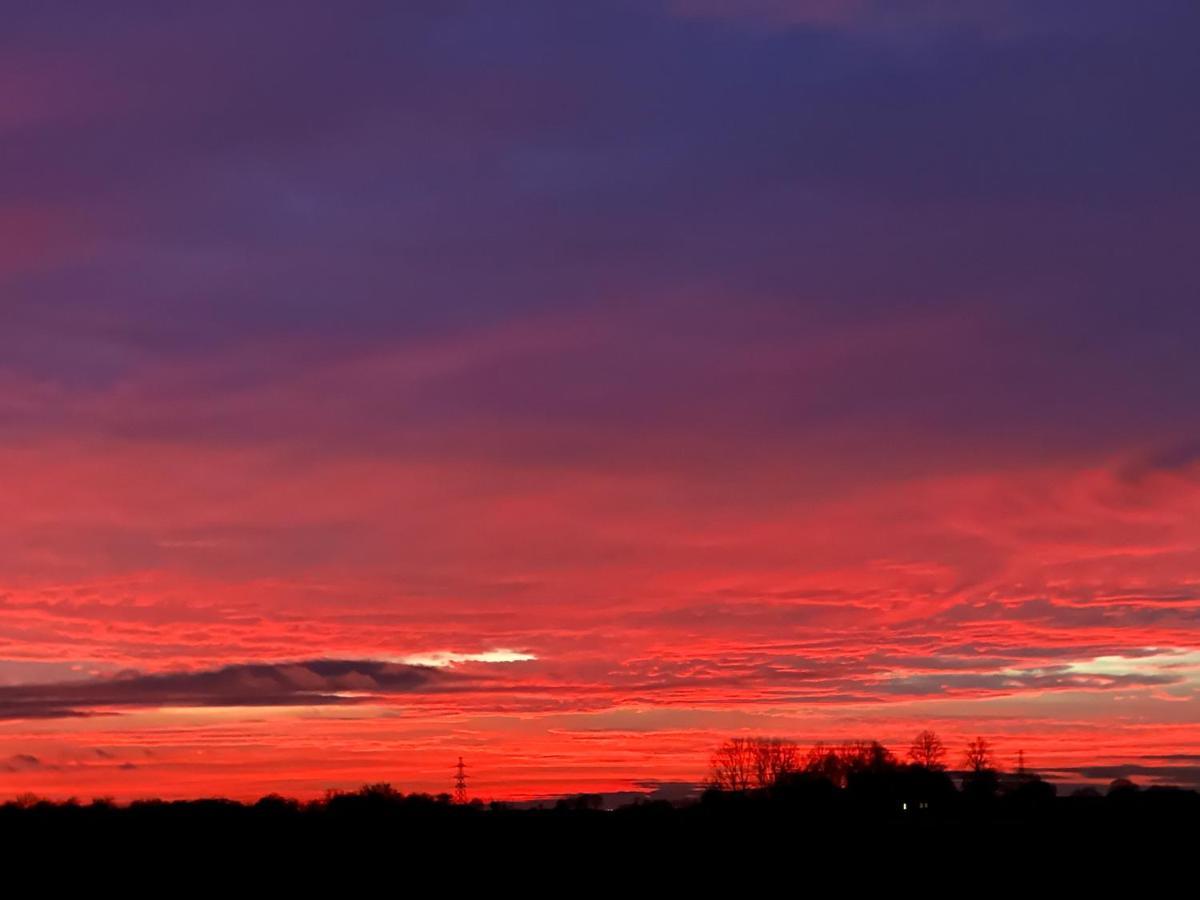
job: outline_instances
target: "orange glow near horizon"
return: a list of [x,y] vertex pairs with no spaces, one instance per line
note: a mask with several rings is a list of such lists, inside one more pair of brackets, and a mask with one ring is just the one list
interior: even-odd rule
[[[112,451],[88,460],[27,460],[16,483],[29,516],[0,525],[12,543],[36,528],[36,518],[87,520],[81,485],[98,492],[93,509],[117,511],[151,532],[201,535],[169,542],[159,569],[106,573],[92,582],[23,584],[5,597],[4,689],[39,683],[120,681],[122,672],[202,672],[234,666],[326,659],[429,665],[455,679],[436,689],[392,692],[369,679],[337,683],[329,705],[222,706],[220,696],[166,709],[153,697],[82,710],[89,715],[0,722],[0,758],[9,757],[4,786],[55,796],[317,795],[377,780],[431,793],[445,790],[457,755],[468,757],[476,795],[505,800],[576,791],[652,790],[656,783],[700,782],[712,747],[729,734],[771,734],[808,742],[878,737],[901,754],[912,733],[933,726],[953,748],[979,733],[1049,771],[1190,753],[1200,742],[1194,711],[1200,667],[1189,629],[1200,603],[1173,593],[1193,576],[1191,548],[1200,544],[1200,483],[1192,471],[1137,471],[1125,462],[1078,471],[1043,470],[917,479],[809,504],[762,497],[713,517],[699,514],[685,488],[672,500],[670,480],[648,493],[642,476],[556,483],[553,511],[529,497],[497,490],[474,510],[425,521],[423,564],[444,549],[447,567],[425,595],[396,596],[391,586],[409,560],[385,549],[410,545],[412,532],[388,513],[419,481],[377,470],[356,488],[325,466],[259,480],[228,514],[250,522],[295,488],[380,517],[352,573],[339,560],[296,561],[289,580],[265,577],[229,536],[211,537],[179,520],[214,502],[213,485],[170,481],[138,461],[122,472]],[[446,496],[464,477],[446,472],[424,488],[431,511],[466,502]],[[229,480],[229,464],[196,468]],[[569,528],[570,561],[554,558]],[[616,535],[640,553],[613,553]],[[63,474],[92,468],[76,482]]]

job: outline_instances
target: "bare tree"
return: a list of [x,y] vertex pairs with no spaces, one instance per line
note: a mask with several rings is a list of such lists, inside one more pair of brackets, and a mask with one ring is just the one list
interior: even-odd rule
[[710,782],[712,786],[721,790],[734,791],[747,791],[751,786],[755,776],[755,757],[751,740],[744,738],[733,738],[726,741],[714,752],[710,764]]
[[982,737],[978,737],[969,743],[964,757],[964,766],[970,771],[977,774],[993,769],[993,751],[990,743]]
[[739,738],[730,739],[723,743],[712,756],[709,783],[720,790],[745,791],[752,787],[763,788],[771,787],[785,774],[800,770],[799,749],[794,743],[775,738]]
[[777,783],[780,777],[799,769],[799,748],[794,743],[776,738],[758,738],[751,741],[755,762],[755,779],[758,787],[770,787]]
[[909,759],[914,763],[932,771],[942,771],[945,767],[944,761],[946,754],[945,746],[937,734],[931,730],[926,729],[920,732],[914,739],[908,753]]

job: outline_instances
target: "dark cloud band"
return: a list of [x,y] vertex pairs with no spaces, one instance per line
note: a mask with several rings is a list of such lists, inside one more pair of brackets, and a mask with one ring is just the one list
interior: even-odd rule
[[319,660],[277,664],[239,664],[206,671],[163,674],[130,674],[92,681],[0,687],[0,719],[31,719],[78,717],[98,714],[112,709],[156,707],[243,707],[348,705],[375,698],[426,690],[455,676],[426,667],[375,661]]

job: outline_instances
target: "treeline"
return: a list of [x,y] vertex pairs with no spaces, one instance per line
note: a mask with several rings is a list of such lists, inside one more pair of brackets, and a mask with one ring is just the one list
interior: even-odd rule
[[994,748],[984,737],[971,740],[962,748],[958,770],[949,771],[950,752],[937,734],[926,729],[915,736],[903,760],[878,741],[856,741],[833,745],[819,743],[805,751],[796,743],[775,738],[733,738],[723,743],[713,754],[702,805],[732,815],[753,811],[757,814],[784,814],[796,821],[850,819],[900,823],[963,821],[1033,822],[1147,822],[1180,823],[1200,829],[1200,794],[1193,790],[1154,786],[1143,790],[1127,779],[1114,780],[1104,793],[1093,787],[1076,788],[1069,796],[1060,796],[1056,786],[1025,766],[1022,752],[1016,770],[1006,773],[997,766]]
[[[600,823],[613,828],[651,823],[656,827],[673,823],[685,826],[786,820],[799,828],[839,820],[905,825],[956,821],[1130,823],[1177,822],[1200,828],[1200,793],[1179,788],[1151,787],[1143,789],[1120,779],[1103,792],[1088,788],[1060,797],[1053,785],[1032,774],[1005,776],[992,770],[962,773],[960,789],[950,773],[915,763],[900,763],[877,744],[839,746],[814,755],[803,766],[760,772],[756,766],[748,782],[741,773],[735,789],[711,784],[694,801],[682,803],[645,800],[606,810],[601,795],[583,794],[535,806],[480,801],[458,804],[447,794],[404,793],[387,784],[367,785],[356,791],[329,793],[325,798],[306,802],[271,794],[251,803],[222,799],[178,800],[139,800],[124,805],[105,800],[56,802],[27,796],[0,804],[0,832],[11,833],[75,829],[96,834],[198,832],[225,835],[246,833],[287,835],[305,831],[348,833],[413,829],[437,832],[446,827],[501,831],[544,826],[551,833],[567,823]],[[765,749],[750,742],[755,753]]]
[[121,806],[109,800],[52,802],[28,794],[0,805],[0,828],[5,834],[71,830],[96,834],[247,834],[284,836],[305,833],[440,834],[472,829],[489,834],[511,835],[531,831],[558,837],[564,823],[618,831],[675,826],[682,830],[759,821],[819,829],[832,821],[886,824],[906,828],[940,823],[971,822],[1071,824],[1178,824],[1200,828],[1200,793],[1162,786],[1143,789],[1121,778],[1102,791],[1086,787],[1061,797],[1054,784],[1025,768],[1023,757],[1013,773],[999,770],[992,744],[980,737],[962,746],[957,769],[950,770],[951,753],[934,731],[918,733],[901,759],[877,740],[816,745],[805,750],[793,742],[775,738],[732,738],[714,751],[704,788],[691,800],[678,803],[645,799],[609,811],[601,795],[579,795],[538,806],[492,802],[455,803],[449,794],[405,793],[386,783],[367,785],[353,792],[330,791],[319,800],[303,801],[272,794],[251,803],[220,799],[182,801],[140,800]]
[[[889,749],[877,741],[855,741],[832,745],[817,743],[805,753],[797,743],[777,738],[739,738],[729,739],[717,749],[711,760],[708,785],[712,789],[727,791],[742,791],[771,788],[788,779],[801,774],[821,777],[838,787],[846,787],[854,777],[867,773],[878,773],[898,770],[903,765]],[[948,752],[940,737],[930,729],[916,735],[907,752],[908,764],[932,772],[945,772]],[[998,774],[992,745],[980,736],[966,744],[962,757],[962,765],[970,780],[979,781]],[[1017,774],[1027,775],[1022,757]]]

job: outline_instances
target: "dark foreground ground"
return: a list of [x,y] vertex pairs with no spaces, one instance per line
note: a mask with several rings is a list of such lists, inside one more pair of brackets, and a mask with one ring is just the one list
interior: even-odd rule
[[912,803],[889,796],[807,784],[785,792],[712,793],[686,807],[650,802],[605,812],[588,796],[541,809],[518,809],[499,804],[454,805],[445,797],[405,795],[379,785],[307,805],[272,796],[250,805],[224,801],[58,804],[28,801],[0,806],[0,841],[7,865],[47,871],[128,866],[131,872],[163,867],[191,878],[235,878],[235,873],[275,871],[280,877],[326,879],[341,873],[361,878],[379,869],[429,873],[453,880],[491,878],[507,884],[561,870],[587,882],[762,878],[773,872],[836,874],[842,880],[935,878],[995,880],[1052,867],[1061,875],[1076,872],[1121,877],[1195,860],[1200,853],[1200,793],[1175,789],[1119,790],[1108,795],[1057,797],[1045,789],[975,797],[955,793]]

